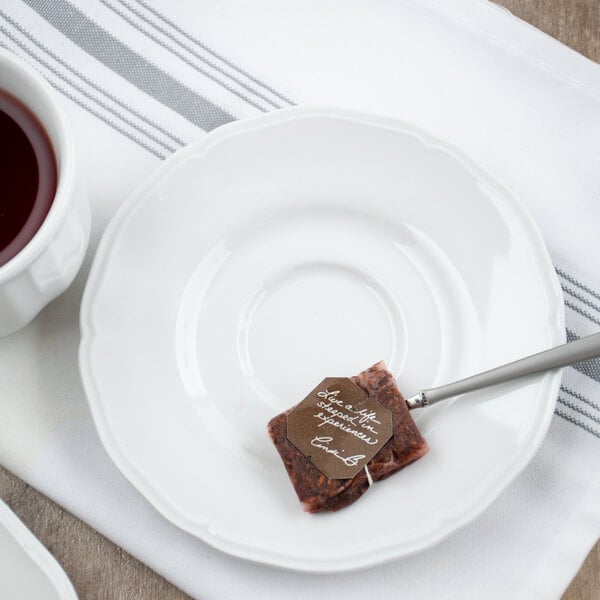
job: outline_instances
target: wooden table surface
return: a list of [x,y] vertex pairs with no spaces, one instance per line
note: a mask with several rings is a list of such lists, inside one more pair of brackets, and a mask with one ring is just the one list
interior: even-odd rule
[[[81,600],[111,599],[128,600],[183,600],[189,597],[79,520],[4,469],[0,466],[0,496],[16,513],[59,561],[71,579]],[[521,18],[594,60],[600,63],[600,0],[500,0],[499,3]],[[600,542],[591,552],[581,570],[565,594],[562,600],[600,600]]]

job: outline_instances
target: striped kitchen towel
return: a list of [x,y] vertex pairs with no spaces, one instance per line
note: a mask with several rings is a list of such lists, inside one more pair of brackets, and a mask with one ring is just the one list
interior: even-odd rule
[[368,594],[416,598],[559,598],[600,533],[600,361],[566,369],[551,430],[531,465],[478,520],[426,553],[353,574],[320,577],[288,573],[230,558],[176,529],[157,514],[112,465],[99,442],[86,405],[77,373],[78,309],[92,254],[106,223],[128,193],[170,153],[225,122],[296,104],[330,105],[385,114],[411,122],[461,148],[516,193],[531,210],[549,246],[564,291],[569,340],[600,329],[600,277],[596,265],[600,249],[596,230],[600,219],[600,67],[484,0],[418,0],[369,2],[365,0],[281,2],[271,0],[212,2],[149,0],[12,0],[0,4],[0,44],[38,69],[56,89],[71,120],[93,210],[94,224],[89,256],[76,282],[26,329],[0,341],[0,462],[197,598],[336,597],[358,598]]

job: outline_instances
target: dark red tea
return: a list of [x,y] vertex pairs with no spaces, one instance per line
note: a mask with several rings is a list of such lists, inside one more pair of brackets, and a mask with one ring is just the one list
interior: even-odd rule
[[57,170],[54,152],[47,134],[39,120],[25,105],[8,93],[0,90],[0,266],[4,265],[24,248],[41,226],[50,209],[57,188]]

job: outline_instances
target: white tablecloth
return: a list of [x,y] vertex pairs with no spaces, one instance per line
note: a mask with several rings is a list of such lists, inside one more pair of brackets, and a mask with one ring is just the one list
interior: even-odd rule
[[597,330],[600,323],[600,278],[596,266],[600,248],[597,232],[600,221],[600,67],[493,5],[481,0],[319,1],[285,2],[276,1],[118,0],[14,0],[0,5],[0,43],[36,66],[56,88],[73,125],[81,167],[86,178],[94,219],[91,247],[84,268],[72,288],[53,303],[26,329],[0,341],[0,462],[196,598],[305,598],[379,595],[388,597],[431,598],[559,599],[600,532],[600,360],[566,370],[550,434],[530,466],[479,519],[434,548],[413,557],[352,574],[325,576],[294,574],[230,558],[174,528],[157,514],[110,462],[95,433],[77,373],[78,313],[80,298],[94,250],[107,221],[129,192],[173,150],[224,122],[295,103],[329,105],[380,113],[409,121],[458,146],[520,196],[538,221],[564,286],[568,334],[571,339]]

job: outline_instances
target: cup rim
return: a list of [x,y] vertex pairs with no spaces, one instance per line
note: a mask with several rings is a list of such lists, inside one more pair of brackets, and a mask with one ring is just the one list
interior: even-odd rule
[[[50,140],[57,159],[57,187],[51,207],[42,224],[25,246],[12,258],[0,267],[0,285],[20,274],[41,254],[55,231],[63,221],[68,211],[72,198],[72,192],[75,181],[74,156],[74,141],[69,123],[52,87],[37,71],[24,60],[9,51],[0,48],[0,66],[9,64],[20,72],[38,96],[44,99],[57,133],[57,140]],[[34,112],[46,129],[48,119],[43,119]],[[16,97],[29,107],[27,100]],[[2,78],[0,74],[0,88],[2,88]]]

